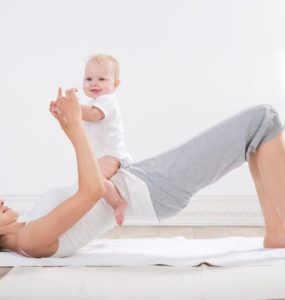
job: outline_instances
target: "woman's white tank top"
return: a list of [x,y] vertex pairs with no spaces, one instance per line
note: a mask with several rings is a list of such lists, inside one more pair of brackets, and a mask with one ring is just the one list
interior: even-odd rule
[[[62,257],[70,255],[93,240],[100,237],[106,232],[116,226],[114,212],[111,206],[102,198],[94,206],[90,211],[86,214],[75,224],[59,238],[59,247],[53,257]],[[147,186],[141,179],[121,168],[111,179],[116,186],[122,197],[128,202],[128,206],[124,213],[125,218],[124,225],[136,223],[158,223],[158,219],[154,210]],[[55,207],[75,193],[77,189],[76,183],[74,185],[66,187],[59,187],[48,190],[43,195],[29,213],[28,218],[28,222],[45,215]]]

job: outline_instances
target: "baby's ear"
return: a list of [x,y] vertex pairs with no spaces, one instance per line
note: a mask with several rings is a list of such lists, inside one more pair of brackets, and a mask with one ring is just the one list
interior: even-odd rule
[[117,88],[120,84],[120,80],[116,80],[114,84],[114,87]]

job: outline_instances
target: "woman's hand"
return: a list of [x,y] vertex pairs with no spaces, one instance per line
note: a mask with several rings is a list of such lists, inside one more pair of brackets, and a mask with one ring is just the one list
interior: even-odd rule
[[52,101],[50,105],[50,111],[53,115],[59,122],[61,126],[66,133],[68,133],[67,131],[72,127],[76,126],[81,123],[82,117],[81,107],[77,98],[75,94],[75,89],[66,90],[65,95],[65,96],[62,95],[62,91],[60,87],[58,91],[57,99],[56,101]]
[[61,88],[60,90],[59,88],[58,95],[58,99],[56,103],[56,107],[58,108],[58,116],[62,122],[66,125],[81,122],[82,118],[81,106],[80,105],[77,97],[75,94],[75,89],[66,90],[65,95],[66,96],[62,96]]
[[59,87],[57,96],[56,100],[50,102],[50,105],[49,110],[54,117],[57,118],[59,111],[58,112],[57,101],[60,100],[58,99],[62,97],[62,92],[61,87]]

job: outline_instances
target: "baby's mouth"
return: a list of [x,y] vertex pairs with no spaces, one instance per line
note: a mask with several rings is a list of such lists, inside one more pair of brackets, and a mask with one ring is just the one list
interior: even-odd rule
[[91,89],[90,91],[93,93],[97,93],[101,91],[98,89]]

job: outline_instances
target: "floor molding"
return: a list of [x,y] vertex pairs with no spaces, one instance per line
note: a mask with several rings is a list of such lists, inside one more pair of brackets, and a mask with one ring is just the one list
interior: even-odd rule
[[194,226],[263,226],[264,224],[261,208],[260,208],[257,197],[253,195],[201,195],[192,198],[187,208],[176,216],[163,222],[165,225]]
[[[261,210],[256,196],[252,195],[198,195],[192,197],[188,206],[181,213],[174,217],[166,220],[160,223],[161,226],[264,226]],[[26,214],[33,205],[39,198],[39,195],[0,195],[0,198],[5,200],[10,208],[11,207],[20,213],[23,217],[25,219]],[[156,225],[149,223],[143,223],[133,223],[127,225]]]

